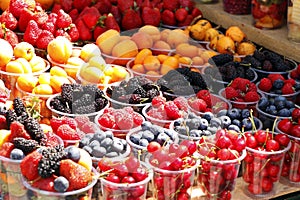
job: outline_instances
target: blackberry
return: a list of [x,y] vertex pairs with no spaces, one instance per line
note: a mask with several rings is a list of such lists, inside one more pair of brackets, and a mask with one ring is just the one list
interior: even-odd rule
[[124,88],[120,86],[118,87],[116,87],[112,88],[111,92],[113,93],[110,94],[112,99],[118,99],[119,97],[127,94],[125,88]]
[[273,64],[275,64],[283,60],[282,59],[280,56],[280,55],[277,54],[268,50],[266,50],[262,53],[264,53],[266,60],[268,60]]
[[14,110],[8,110],[6,113],[5,118],[6,116],[7,127],[9,128],[11,124],[13,121],[17,121],[17,115]]
[[12,142],[13,142],[15,148],[17,148],[23,151],[24,154],[26,155],[30,153],[36,149],[37,149],[39,145],[37,141],[29,139],[26,139],[21,137],[17,137],[15,138],[14,138]]
[[108,100],[105,98],[97,98],[95,101],[95,105],[96,111],[98,111],[102,109],[108,104]]
[[143,98],[147,97],[146,96],[146,91],[140,86],[138,86],[133,92],[133,94],[138,94]]
[[152,100],[153,98],[159,95],[159,91],[156,89],[151,89],[147,91],[146,94],[146,98],[148,98]]
[[54,97],[50,103],[50,106],[56,110],[60,111],[61,112],[68,113],[70,114],[71,113],[71,109],[68,105],[68,108],[67,105],[63,103],[63,100],[61,96],[57,96],[55,97]]
[[245,76],[245,67],[238,66],[240,67],[236,67],[236,71],[237,77],[243,78],[247,78]]
[[265,71],[273,71],[273,65],[269,60],[265,60],[262,65],[262,69]]
[[13,107],[18,117],[19,116],[23,114],[23,113],[27,113],[26,108],[22,100],[18,97],[14,99],[13,100]]
[[186,96],[184,95],[189,95],[194,94],[194,90],[193,87],[189,86],[184,86],[178,85],[174,87],[172,92],[177,95],[182,95]]
[[259,50],[255,50],[254,55],[253,53],[253,57],[257,59],[258,61],[262,62],[266,59],[264,53],[263,52]]
[[73,88],[71,84],[63,84],[61,87],[62,91],[61,92],[61,96],[63,101],[69,103],[67,104],[71,105],[73,101]]
[[59,169],[60,161],[66,157],[66,153],[64,150],[63,146],[57,145],[59,146],[51,147],[46,147],[41,149],[40,153],[42,154],[42,158],[39,162],[38,167],[38,171],[39,175],[43,178],[51,177],[54,174],[59,175]]
[[278,62],[273,64],[274,68],[274,70],[280,72],[284,72],[289,70],[289,65],[285,62],[282,60]]
[[137,78],[140,85],[152,84],[154,82],[149,79],[143,76],[138,76]]
[[83,94],[80,98],[80,102],[81,100],[82,105],[88,105],[93,103],[95,98],[93,94],[85,93],[87,94]]
[[131,94],[133,95],[130,95],[129,101],[128,99],[129,104],[138,104],[142,103],[143,100],[140,95],[136,94]]
[[255,76],[255,72],[249,68],[245,71],[245,78],[247,78],[249,80],[254,80]]
[[178,69],[174,70],[174,73],[178,72],[183,75],[187,75],[191,72],[190,68],[176,68]]
[[214,56],[210,58],[209,57],[208,63],[212,65],[220,66],[232,61],[233,61],[233,57],[234,59],[233,55],[227,54],[219,54]]
[[149,83],[142,85],[142,88],[147,91],[153,89],[159,90],[159,86],[153,83]]
[[89,104],[91,105],[83,105],[79,107],[76,107],[74,111],[74,114],[83,114],[96,112],[96,108],[94,104]]
[[250,66],[255,68],[260,69],[261,67],[261,62],[254,57],[250,55],[246,55],[248,56],[245,56],[242,62],[241,63],[241,64],[245,64],[249,65],[250,63]]
[[30,135],[32,139],[36,140],[39,144],[42,144],[44,142],[46,137],[44,133],[42,128],[37,120],[31,117],[28,117],[24,122],[24,126],[26,130]]
[[17,117],[17,121],[18,121],[23,124],[24,124],[24,122],[29,116],[27,112],[23,112],[22,114]]

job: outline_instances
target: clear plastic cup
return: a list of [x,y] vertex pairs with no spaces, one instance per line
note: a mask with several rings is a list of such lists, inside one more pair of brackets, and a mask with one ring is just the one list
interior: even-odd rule
[[127,57],[121,58],[123,57],[117,57],[110,55],[108,55],[103,53],[101,54],[104,59],[105,59],[106,63],[111,64],[120,65],[125,67],[128,62],[132,59],[134,58],[132,57]]
[[235,159],[223,161],[219,160],[207,159],[208,158],[199,154],[200,160],[200,165],[198,169],[198,175],[197,180],[199,185],[205,193],[208,199],[219,199],[222,195],[230,193],[235,189],[236,180],[238,176],[240,166],[242,162],[246,155],[246,150],[243,150],[241,155]]
[[285,155],[285,154],[291,147],[291,143],[289,143],[288,146],[281,150],[269,152],[265,151],[261,151],[247,147],[246,148],[247,154],[242,164],[243,168],[244,193],[251,198],[256,199],[267,199],[272,196],[276,194],[275,187],[279,180]]

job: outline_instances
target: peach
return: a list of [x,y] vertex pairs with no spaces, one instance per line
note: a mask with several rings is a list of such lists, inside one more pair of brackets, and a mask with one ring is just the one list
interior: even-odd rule
[[32,69],[30,63],[24,58],[17,58],[15,61],[20,63],[22,65],[24,73],[32,73]]
[[9,42],[5,41],[7,40],[1,39],[0,40],[0,66],[1,68],[5,66],[6,64],[10,62],[13,57],[13,49]]
[[165,29],[161,31],[160,36],[161,34],[160,40],[162,40],[166,42],[169,34],[170,34],[171,30],[169,29]]
[[38,72],[44,70],[46,67],[46,63],[42,57],[38,56],[35,55],[29,62],[31,66],[33,74],[34,72]]
[[149,34],[142,32],[138,32],[134,34],[133,34],[131,38],[131,40],[135,42],[140,50],[142,49],[151,48],[153,44],[153,42],[152,38]]
[[151,71],[156,71],[160,68],[160,64],[161,64],[157,57],[152,55],[148,56],[145,58],[143,63],[146,70]]
[[58,63],[67,63],[67,62],[70,57],[72,53],[73,46],[71,42],[66,38],[62,36],[59,36],[57,37],[48,43],[47,50],[48,54],[52,60]]
[[100,56],[101,54],[101,52],[99,48],[96,44],[90,43],[91,44],[87,44],[82,47],[80,55],[80,58],[86,62],[88,62],[90,58],[96,56]]
[[117,31],[113,29],[109,29],[97,37],[96,42],[96,43],[100,49],[104,54],[111,55],[113,47],[119,42],[120,38],[120,33]]
[[154,43],[152,48],[155,49],[170,50],[171,50],[171,46],[166,42],[162,40],[159,40]]
[[25,42],[21,42],[15,45],[17,46],[14,47],[14,51],[13,52],[15,57],[18,58],[24,58],[28,61],[30,61],[35,55],[35,51],[33,45],[29,44],[31,43]]
[[138,48],[135,42],[131,40],[127,39],[118,43],[113,47],[112,52],[112,56],[122,58],[127,58],[134,57],[136,56],[138,52]]
[[29,75],[23,75],[19,77],[18,76],[17,83],[19,88],[24,91],[27,92],[31,93],[33,89],[37,85],[39,81],[37,77]]
[[179,29],[175,29],[173,30],[169,33],[167,38],[167,42],[171,47],[172,48],[176,48],[176,46],[182,43],[187,43],[189,39],[189,37],[183,30]]
[[177,45],[176,49],[176,53],[180,55],[180,56],[184,56],[192,58],[198,55],[198,47],[197,47],[193,45],[191,45],[187,43],[182,43],[178,45]]
[[151,37],[153,41],[154,42],[158,40],[160,40],[161,36],[160,30],[156,27],[151,25],[144,25],[143,27],[139,28],[138,32],[142,32],[146,33],[151,36]]

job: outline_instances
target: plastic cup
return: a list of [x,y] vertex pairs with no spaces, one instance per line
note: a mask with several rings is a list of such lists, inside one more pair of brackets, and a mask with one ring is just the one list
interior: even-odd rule
[[103,178],[100,179],[101,186],[102,192],[102,198],[103,200],[114,199],[131,200],[129,199],[146,199],[147,190],[148,188],[148,184],[152,178],[153,176],[153,171],[143,162],[141,162],[142,167],[146,168],[146,169],[148,173],[148,177],[141,181],[134,183],[114,183]]
[[[191,136],[178,133],[179,143],[184,140],[189,140],[196,141],[196,142],[200,140],[202,137],[195,137]],[[172,121],[169,126],[169,129],[176,131],[173,129],[175,128],[174,123],[176,121]]]
[[[16,88],[16,84],[18,77],[19,77],[26,74],[12,73],[0,70],[0,79],[4,81],[5,85],[6,88],[10,90],[10,98],[8,99],[12,100],[17,97],[20,96],[18,89]],[[39,75],[45,72],[50,69],[50,63],[46,60],[44,58],[44,61],[46,65],[45,69],[42,70],[37,72],[31,73],[31,75]]]
[[90,183],[85,187],[84,188],[72,191],[60,193],[58,192],[51,192],[43,190],[41,190],[32,186],[24,177],[22,177],[22,181],[23,185],[27,188],[28,192],[28,198],[31,199],[42,199],[61,200],[70,199],[74,200],[78,200],[84,197],[86,199],[92,200],[92,196],[93,188],[97,182],[98,178],[97,177],[98,172],[93,168],[92,170],[94,174],[92,182]]
[[198,176],[197,180],[199,185],[205,193],[208,199],[216,199],[221,198],[222,195],[230,193],[235,189],[236,180],[238,176],[240,166],[242,162],[246,155],[246,150],[243,150],[241,155],[235,159],[223,161],[219,160],[208,159],[205,157],[199,154],[200,160],[200,165],[198,169]]
[[261,151],[247,147],[246,148],[247,154],[242,164],[243,168],[244,193],[248,196],[254,199],[265,199],[274,195],[276,192],[275,188],[276,184],[279,180],[285,155],[285,154],[291,147],[291,143],[289,143],[288,146],[281,150],[269,152],[265,151]]
[[132,59],[134,58],[132,57],[127,57],[121,58],[123,57],[117,57],[109,55],[103,53],[101,54],[107,64],[111,64],[120,65],[125,67],[128,62]]
[[197,160],[195,165],[189,167],[182,170],[176,171],[167,170],[161,169],[152,165],[150,161],[151,157],[148,153],[146,159],[146,163],[152,168],[154,172],[153,179],[153,197],[156,199],[175,200],[179,199],[179,196],[183,196],[187,199],[191,199],[191,195],[193,191],[194,180],[196,174],[196,170],[199,164]]

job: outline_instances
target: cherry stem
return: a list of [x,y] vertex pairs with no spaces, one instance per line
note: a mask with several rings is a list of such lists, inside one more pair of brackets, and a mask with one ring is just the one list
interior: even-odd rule
[[257,175],[264,169],[270,160],[270,158],[268,159],[267,160],[263,165],[261,168],[256,174]]
[[254,110],[250,109],[250,115],[249,119],[252,125],[252,131],[257,132],[257,130],[254,120],[253,111]]
[[272,138],[273,140],[273,136],[275,131],[275,127],[277,123],[278,119],[278,116],[277,116],[274,121],[272,128]]

